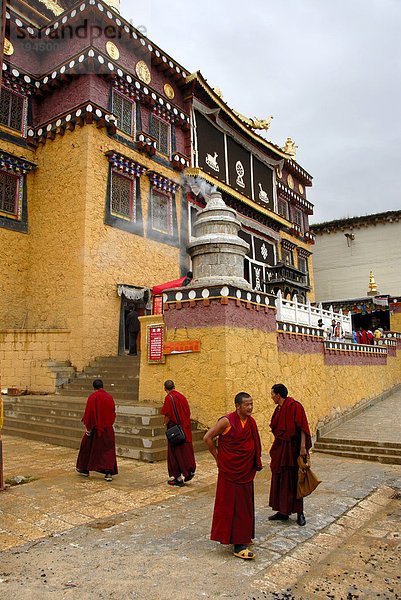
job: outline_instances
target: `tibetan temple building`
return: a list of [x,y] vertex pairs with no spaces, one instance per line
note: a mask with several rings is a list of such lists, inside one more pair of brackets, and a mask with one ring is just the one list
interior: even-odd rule
[[[184,276],[192,266],[187,249],[193,235],[196,213],[205,206],[208,192],[216,185],[227,205],[235,210],[242,225],[240,236],[250,244],[243,274],[254,290],[270,293],[282,292],[283,297],[314,300],[311,246],[315,240],[307,222],[314,209],[305,196],[312,177],[296,162],[294,145],[289,138],[283,149],[256,133],[268,129],[269,121],[246,118],[226,105],[219,90],[211,88],[199,71],[192,74],[119,15],[118,0],[84,0],[78,3],[68,0],[15,0],[6,10],[0,117],[0,238],[2,261],[0,327],[4,339],[13,334],[14,362],[3,356],[3,384],[39,388],[44,348],[50,357],[68,361],[80,371],[94,356],[123,353],[126,347],[125,314],[134,301],[141,315],[151,307],[151,287]],[[28,347],[32,349],[29,365],[23,364],[18,351]]]

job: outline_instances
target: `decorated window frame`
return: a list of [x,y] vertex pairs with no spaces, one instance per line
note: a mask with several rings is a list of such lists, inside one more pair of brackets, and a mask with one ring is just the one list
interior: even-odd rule
[[[125,94],[120,90],[113,88],[112,91],[112,110],[113,114],[117,117],[117,126],[118,134],[128,140],[132,142],[135,138],[136,132],[136,104],[135,99],[131,98]],[[124,118],[124,113],[120,119],[116,106],[117,102],[116,99],[121,98],[122,114],[124,110],[124,106],[128,110],[127,106],[130,106],[131,116],[131,126],[129,131],[121,127],[122,122]]]
[[[156,139],[157,143],[156,149],[158,154],[171,160],[172,152],[172,129],[170,121],[159,114],[153,111],[150,116],[149,133],[152,137]],[[166,139],[165,144],[161,145],[160,141],[161,135],[161,127],[163,124],[166,128]],[[155,125],[157,122],[158,128],[156,132]]]
[[[0,119],[2,118],[3,108],[2,99],[3,101],[6,95],[8,99],[8,109],[3,111],[8,113],[7,119],[7,123],[0,121],[0,131],[2,131],[23,138],[27,138],[27,126],[28,104],[28,97],[20,92],[10,88],[3,82],[1,86],[0,107]],[[21,113],[19,117],[21,124],[19,127],[12,127],[12,114],[11,116],[13,97],[17,98],[21,100],[20,107]],[[4,90],[5,96],[3,93]]]
[[[105,224],[127,231],[134,234],[143,236],[143,223],[140,184],[139,177],[147,170],[144,166],[115,151],[105,152],[109,162],[109,169],[104,220]],[[129,211],[118,210],[113,203],[114,191],[119,183],[126,185],[129,189]]]
[[[23,182],[23,177],[9,173],[3,170],[0,170],[0,216],[19,221],[21,220],[22,210]],[[7,198],[7,188],[11,186],[15,186],[15,190],[11,190],[13,195],[13,199]],[[12,210],[7,210],[7,204],[9,204],[11,209],[11,204],[13,204]]]
[[[178,224],[177,220],[176,201],[176,193],[180,186],[178,183],[168,179],[153,171],[149,171],[147,174],[150,180],[150,189],[148,209],[147,234],[148,238],[177,247],[179,246]],[[166,219],[165,227],[157,221],[156,208],[156,202],[165,199]]]
[[289,210],[288,201],[282,197],[280,196],[278,197],[277,206],[277,213],[287,219],[289,218]]
[[[26,233],[28,232],[28,214],[27,191],[27,183],[26,178],[28,173],[37,167],[34,163],[8,153],[4,151],[0,151],[0,227]],[[6,209],[7,203],[5,199],[7,182],[14,187],[14,210]],[[9,197],[10,208],[13,201]]]
[[298,270],[305,274],[307,284],[310,285],[309,257],[312,255],[311,254],[308,250],[301,248],[297,248],[298,258]]
[[291,208],[291,212],[292,222],[293,222],[299,226],[301,230],[301,232],[304,232],[305,228],[304,217],[303,211],[296,207],[292,206]]
[[[125,220],[131,222],[136,222],[136,204],[135,200],[136,196],[136,179],[125,175],[112,168],[110,176],[111,177],[110,190],[110,213],[111,215]],[[123,200],[121,197],[121,189],[118,182],[121,184],[126,185],[128,194],[128,210],[124,211],[122,204],[123,204]],[[115,206],[119,203],[119,207]]]

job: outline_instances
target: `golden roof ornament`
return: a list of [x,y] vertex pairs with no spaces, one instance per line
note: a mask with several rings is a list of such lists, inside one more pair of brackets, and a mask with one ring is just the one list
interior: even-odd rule
[[372,269],[370,272],[369,285],[369,291],[366,293],[370,296],[373,296],[377,294],[377,287]]
[[214,87],[213,90],[217,96],[221,99],[223,99],[223,94],[220,88],[218,87]]
[[257,119],[256,117],[250,118],[246,117],[237,111],[233,110],[234,114],[244,123],[248,125],[251,128],[255,130],[268,130],[270,126],[271,121],[273,118],[272,114],[268,119]]
[[116,11],[116,12],[120,13],[120,0],[104,0],[105,4],[106,4]]
[[284,147],[283,148],[284,152],[285,152],[290,155],[295,159],[296,157],[296,150],[298,147],[295,143],[290,137],[288,137]]
[[48,9],[52,12],[57,16],[64,12],[64,9],[54,0],[39,0],[41,3],[45,5],[47,9]]

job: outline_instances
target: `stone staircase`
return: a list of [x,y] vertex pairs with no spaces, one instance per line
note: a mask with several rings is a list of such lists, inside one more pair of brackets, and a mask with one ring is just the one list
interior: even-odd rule
[[92,384],[95,378],[99,378],[103,381],[105,390],[111,394],[115,401],[116,405],[131,405],[138,402],[139,377],[139,356],[113,356],[109,357],[101,357],[94,360],[86,367],[82,373],[75,373],[73,378],[70,379],[69,383],[65,383],[58,389],[57,393],[64,397],[73,398],[87,398],[93,391]]
[[[167,449],[163,423],[163,417],[160,413],[161,404],[138,404],[139,364],[139,357],[107,357],[97,359],[88,366],[83,373],[77,373],[75,378],[63,386],[56,395],[4,397],[4,421],[3,432],[7,434],[78,449],[83,433],[82,417],[88,395],[93,392],[92,381],[97,378],[102,378],[106,390],[112,394],[116,404],[117,415],[115,425],[117,455],[152,462],[166,459]],[[205,446],[202,440],[204,431],[197,428],[197,424],[193,421],[193,439],[195,452],[204,451]]]
[[363,401],[347,413],[320,427],[317,431],[317,440],[314,445],[314,451],[351,458],[374,461],[389,464],[401,464],[401,438],[400,434],[401,412],[401,385],[397,385],[374,398]]
[[314,443],[313,450],[344,457],[375,461],[388,464],[401,464],[401,443],[393,442],[381,442],[335,438],[327,436],[324,436]]

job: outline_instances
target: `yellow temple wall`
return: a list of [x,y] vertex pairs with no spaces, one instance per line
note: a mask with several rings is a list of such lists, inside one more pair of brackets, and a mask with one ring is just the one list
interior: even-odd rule
[[[139,401],[161,401],[164,397],[163,382],[167,379],[173,379],[177,390],[186,395],[190,404],[192,417],[208,428],[223,415],[233,411],[235,394],[241,391],[249,392],[254,400],[254,416],[260,429],[264,449],[267,450],[272,440],[269,425],[274,407],[270,395],[271,386],[276,383],[284,383],[289,391],[289,395],[302,402],[307,413],[311,429],[315,433],[318,422],[325,417],[335,417],[352,407],[361,399],[373,398],[401,381],[401,351],[394,357],[387,357],[387,365],[326,365],[322,353],[302,353],[277,351],[277,333],[244,328],[228,327],[206,327],[202,328],[172,329],[166,332],[166,341],[181,340],[200,340],[200,352],[180,355],[167,355],[165,364],[148,364],[147,360],[145,335],[142,336]],[[154,322],[155,317],[145,317],[142,321],[142,327]]]
[[84,266],[84,227],[86,187],[87,137],[86,127],[72,132],[66,131],[64,136],[58,136],[37,149],[34,157],[38,167],[32,174],[32,194],[29,198],[29,273],[26,293],[29,299],[28,317],[26,327],[33,329],[67,329],[71,331],[69,350],[71,354],[64,355],[63,360],[77,360],[82,354],[83,310],[82,290]]
[[47,361],[64,361],[69,354],[70,332],[66,330],[0,330],[0,371],[2,387],[12,387],[35,392],[54,392],[56,374],[47,365]]
[[[88,151],[84,251],[84,269],[82,294],[84,323],[82,361],[75,365],[80,369],[95,356],[117,355],[120,312],[120,298],[117,294],[117,285],[122,283],[150,287],[164,281],[177,279],[180,275],[179,258],[179,249],[150,239],[146,237],[150,182],[146,174],[140,177],[142,213],[143,218],[144,236],[136,235],[104,224],[105,206],[109,163],[104,153],[110,150],[114,150],[138,162],[151,170],[156,170],[166,177],[180,182],[180,175],[161,165],[157,165],[145,156],[139,154],[105,135],[104,131],[93,127],[85,127],[88,134]],[[180,224],[180,193],[176,193],[177,223]]]
[[[27,281],[29,266],[28,262],[29,248],[29,235],[0,227],[0,248],[1,264],[0,289],[0,328],[19,328],[23,327],[26,316],[28,301],[26,294]],[[33,153],[27,149],[18,147],[17,152],[15,145],[2,140],[1,149],[11,154],[15,154],[35,163]],[[28,200],[31,196],[32,190],[31,175],[27,176],[27,186]]]

